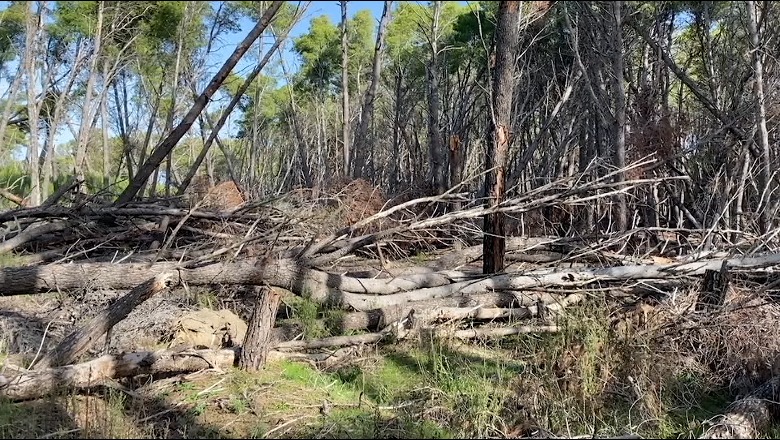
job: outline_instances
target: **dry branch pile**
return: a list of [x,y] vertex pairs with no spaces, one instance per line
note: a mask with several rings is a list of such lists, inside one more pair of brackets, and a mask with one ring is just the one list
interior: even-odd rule
[[[343,228],[337,220],[328,234],[314,224],[338,197],[301,198],[288,195],[273,200],[245,202],[234,193],[236,203],[216,204],[212,192],[206,192],[205,202],[172,198],[113,206],[93,198],[0,213],[4,237],[0,252],[14,252],[26,261],[24,266],[0,268],[0,296],[7,296],[89,289],[131,290],[38,358],[36,370],[5,378],[0,394],[15,399],[29,398],[58,386],[84,387],[112,377],[233,365],[241,355],[215,351],[198,355],[204,363],[178,351],[104,356],[84,364],[72,365],[145,300],[173,289],[201,286],[253,286],[264,292],[270,285],[328,306],[343,309],[337,327],[343,332],[361,330],[370,333],[313,340],[277,341],[270,330],[248,325],[264,350],[251,355],[256,366],[266,357],[294,357],[316,362],[331,362],[342,348],[428,335],[469,339],[558,330],[555,318],[569,306],[595,296],[635,300],[649,294],[657,296],[698,283],[702,275],[726,266],[735,280],[771,277],[770,267],[780,264],[780,254],[753,256],[725,253],[697,259],[692,236],[706,237],[708,231],[682,231],[689,241],[690,254],[662,258],[663,245],[647,249],[645,256],[626,256],[625,248],[640,236],[657,235],[661,230],[629,231],[622,236],[581,238],[510,238],[507,242],[508,271],[488,277],[478,271],[481,250],[478,222],[486,212],[527,213],[549,205],[575,205],[616,193],[609,175],[588,184],[571,179],[550,184],[489,209],[456,193],[412,200],[380,210],[383,195],[366,190],[366,181],[353,184],[357,199],[343,201],[349,225]],[[437,251],[415,267],[400,263],[415,258],[414,253],[457,241],[467,246],[456,251]],[[462,208],[433,217],[426,214],[432,205],[457,201]],[[628,182],[632,185],[651,184],[653,180]],[[264,307],[276,310],[274,302]]]

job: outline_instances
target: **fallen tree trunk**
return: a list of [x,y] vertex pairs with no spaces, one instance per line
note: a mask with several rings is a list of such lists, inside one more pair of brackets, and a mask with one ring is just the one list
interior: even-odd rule
[[[224,369],[238,364],[242,348],[238,347],[233,349],[180,351],[174,350],[164,350],[153,352],[138,352],[119,355],[106,355],[84,363],[27,371],[10,379],[0,376],[0,396],[14,401],[38,398],[62,389],[84,389],[100,385],[107,380],[146,374],[166,374],[190,372],[212,368]],[[376,343],[391,337],[395,333],[389,331],[351,336],[341,336],[309,341],[289,341],[276,344],[273,351],[268,352],[268,360],[288,359],[321,362],[325,362],[333,357],[335,353],[305,353],[288,351],[324,348],[331,348]],[[461,339],[468,339],[493,336],[498,337],[516,334],[559,331],[557,326],[522,326],[520,327],[476,329],[454,331],[447,329],[426,328],[427,333],[434,336],[449,336]],[[413,332],[405,332],[401,334],[395,334],[399,339],[409,336]]]
[[537,296],[526,294],[491,294],[471,295],[467,304],[457,304],[463,302],[460,297],[447,298],[440,300],[426,301],[371,310],[346,313],[340,320],[340,330],[380,329],[407,316],[413,309],[417,320],[426,323],[444,320],[461,320],[465,319],[478,320],[517,320],[538,316],[538,304],[544,304],[549,311],[558,312],[567,306],[578,302],[584,299],[584,295],[574,294],[563,297],[555,295],[543,294]]
[[48,353],[37,363],[36,368],[41,369],[63,365],[71,362],[86,351],[93,345],[115,325],[126,317],[139,305],[153,296],[169,289],[179,282],[176,272],[165,272],[154,277],[139,285],[124,296],[113,303],[84,326],[74,331],[62,340],[53,350]]
[[[213,368],[226,369],[236,364],[240,349],[224,349],[222,350],[197,350],[186,352],[180,352],[173,350],[128,353],[121,355],[106,355],[84,363],[25,372],[9,380],[0,376],[0,396],[17,401],[39,398],[62,389],[84,389],[100,385],[108,380],[147,374],[176,374]],[[278,359],[288,357],[283,353],[276,352],[269,354],[269,358]]]
[[[719,270],[724,260],[716,259],[679,264],[622,266],[584,270],[555,269],[524,274],[505,274],[471,280],[457,281],[444,285],[418,288],[426,283],[439,284],[449,277],[444,273],[421,274],[415,277],[401,277],[388,280],[346,277],[302,266],[293,259],[274,260],[249,260],[236,263],[217,263],[195,268],[178,269],[174,263],[146,264],[125,264],[93,263],[33,266],[0,269],[0,296],[26,294],[58,289],[66,290],[93,285],[111,289],[128,289],[164,271],[178,270],[181,281],[193,285],[258,285],[267,284],[288,289],[299,295],[306,291],[314,301],[350,306],[358,310],[370,310],[417,301],[502,290],[520,290],[539,287],[558,286],[577,288],[596,282],[662,279],[678,276],[702,275],[706,270]],[[780,264],[780,254],[770,254],[758,257],[733,258],[725,261],[729,268],[756,268]],[[375,291],[386,292],[399,291],[381,296],[373,295]],[[407,291],[403,289],[417,287]]]
[[780,377],[775,377],[755,390],[746,397],[735,401],[727,407],[724,413],[714,420],[713,425],[699,438],[706,439],[744,439],[759,438],[765,435],[773,420],[780,412]]

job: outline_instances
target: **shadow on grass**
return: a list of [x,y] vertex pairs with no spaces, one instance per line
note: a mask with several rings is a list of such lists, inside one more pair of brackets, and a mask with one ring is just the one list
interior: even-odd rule
[[27,402],[13,403],[0,398],[0,438],[40,438],[45,436],[49,438],[83,438],[88,434],[81,429],[71,415],[61,403],[59,399],[51,398]]

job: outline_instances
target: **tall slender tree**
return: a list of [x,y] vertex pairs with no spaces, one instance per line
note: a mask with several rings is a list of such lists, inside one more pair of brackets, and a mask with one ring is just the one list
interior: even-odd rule
[[[485,161],[486,178],[485,176],[486,206],[493,209],[504,200],[506,179],[506,167],[511,137],[511,114],[513,97],[515,64],[517,56],[519,24],[521,1],[501,1],[499,5],[497,26],[495,36],[495,62],[493,74],[489,129],[487,139],[487,151]],[[483,261],[483,273],[490,274],[504,270],[505,238],[505,214],[502,212],[488,213],[484,218]]]
[[341,80],[342,88],[342,133],[344,168],[344,176],[351,176],[351,155],[350,132],[350,118],[349,95],[349,49],[347,29],[347,0],[340,0],[341,12],[341,28],[342,62],[342,76]]

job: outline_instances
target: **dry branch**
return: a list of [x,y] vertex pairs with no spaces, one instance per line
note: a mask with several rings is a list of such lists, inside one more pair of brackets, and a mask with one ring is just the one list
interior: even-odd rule
[[67,223],[59,221],[54,222],[30,225],[12,238],[4,241],[0,245],[0,253],[5,253],[11,251],[20,246],[44,234],[55,232],[60,232],[68,227]]
[[154,295],[162,292],[172,287],[179,282],[177,272],[166,272],[156,276],[137,286],[124,296],[110,305],[87,324],[73,332],[65,338],[51,351],[42,358],[35,368],[42,369],[67,364],[71,362],[93,345],[115,325],[123,319],[139,305]]

